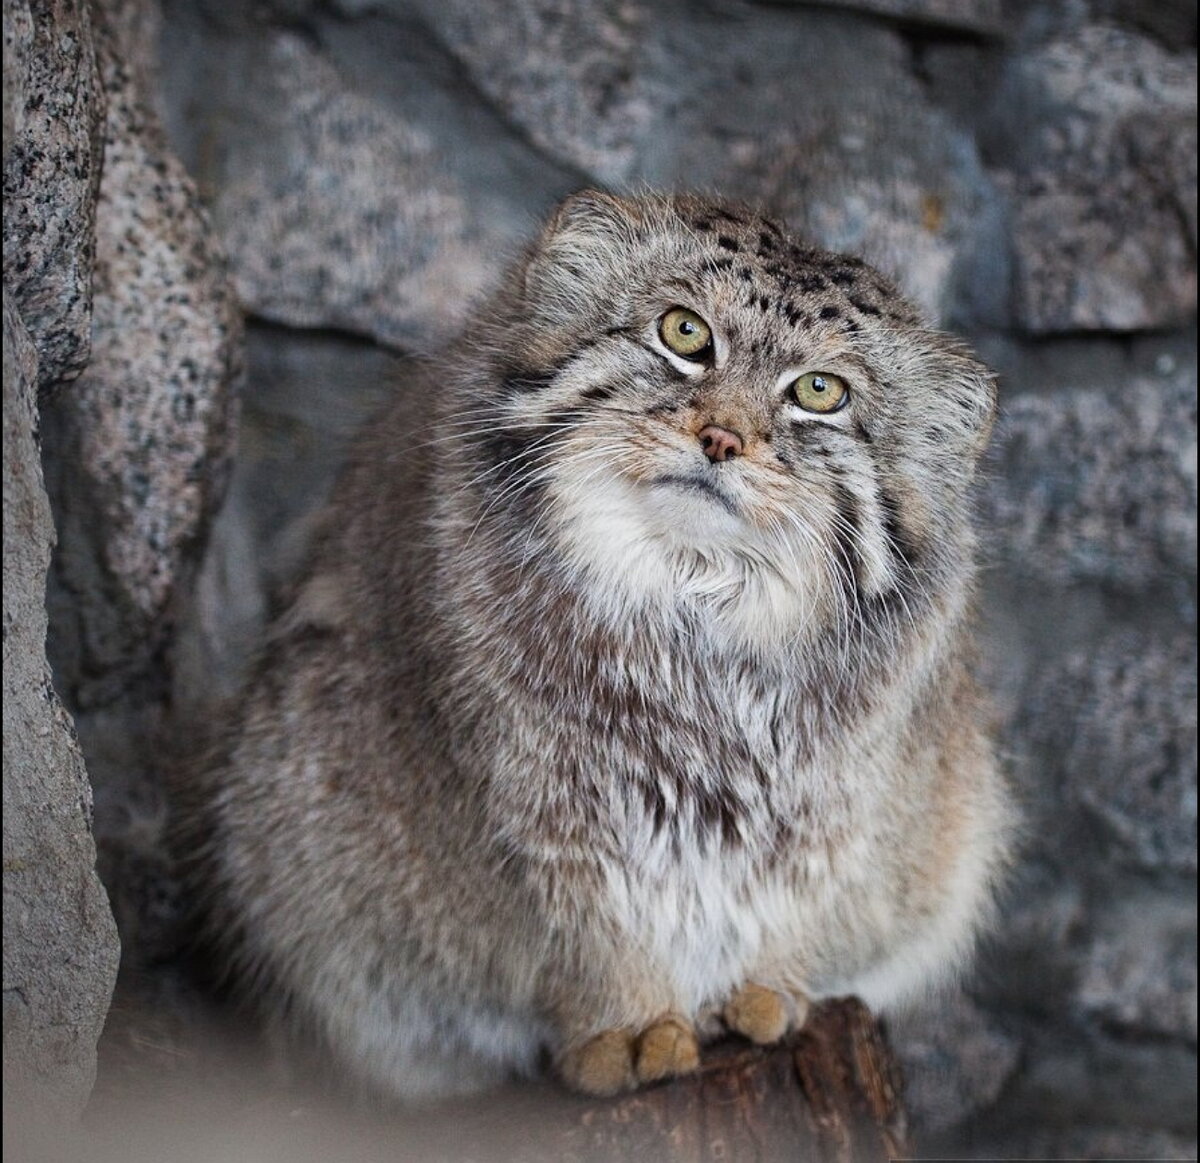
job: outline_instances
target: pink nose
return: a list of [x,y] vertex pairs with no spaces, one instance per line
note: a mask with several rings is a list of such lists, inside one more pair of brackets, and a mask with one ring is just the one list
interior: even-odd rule
[[697,434],[704,452],[711,462],[722,462],[743,454],[743,441],[739,434],[731,430],[714,425],[708,425]]

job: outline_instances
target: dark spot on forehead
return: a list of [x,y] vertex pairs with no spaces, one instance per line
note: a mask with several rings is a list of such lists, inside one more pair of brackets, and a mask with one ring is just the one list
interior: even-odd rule
[[841,319],[841,312],[839,308],[833,305],[827,305],[819,309],[818,316],[824,320]]
[[711,261],[711,266],[718,270],[730,270],[733,266],[733,259],[727,256],[721,256]]
[[725,250],[735,253],[740,252],[740,246],[734,239],[726,235],[720,234],[717,240],[718,246]]
[[796,286],[800,291],[808,293],[821,291],[828,288],[828,283],[821,275],[813,273],[805,273],[797,276],[794,281]]
[[776,304],[776,311],[793,326],[808,325],[808,320],[804,313],[799,310],[795,305],[789,302],[780,302]]
[[760,254],[771,252],[775,249],[775,242],[772,236],[764,230],[759,235],[758,246]]
[[879,316],[881,313],[879,308],[859,297],[851,297],[849,301],[853,307],[861,313],[866,315]]
[[737,271],[738,277],[745,281],[752,281],[755,277],[754,273],[749,267],[740,267]]
[[724,207],[715,207],[713,213],[717,216],[727,221],[738,225],[742,225],[744,220]]

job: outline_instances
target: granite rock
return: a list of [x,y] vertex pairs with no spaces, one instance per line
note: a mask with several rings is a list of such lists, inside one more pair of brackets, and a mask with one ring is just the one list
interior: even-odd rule
[[153,25],[155,8],[142,0],[114,0],[96,10],[96,32],[107,102],[103,177],[98,198],[92,361],[75,386],[46,417],[54,500],[65,543],[55,562],[52,655],[60,683],[78,709],[105,703],[145,675],[162,643],[173,594],[223,490],[233,438],[235,385],[240,362],[240,315],[194,185],[169,148],[146,95],[148,81],[129,62],[145,55],[143,24]]
[[1096,17],[1132,28],[1152,36],[1170,50],[1196,49],[1198,8],[1192,0],[1158,0],[1153,4],[1147,4],[1140,0],[1090,0],[1089,6]]
[[3,265],[4,279],[39,352],[39,389],[49,391],[78,375],[88,361],[96,191],[100,180],[101,134],[104,107],[87,0],[52,0],[34,5],[22,0],[4,0],[5,102]]
[[1197,928],[1195,900],[1180,900],[1167,894],[1144,891],[1131,895],[1099,913],[1093,937],[1082,964],[1074,997],[1076,1011],[1105,1029],[1129,1035],[1179,1039],[1195,1044],[1197,1037]]
[[965,993],[957,990],[889,1021],[888,1035],[901,1063],[905,1081],[905,1104],[915,1135],[930,1135],[944,1132],[991,1105],[1017,1067],[1021,1043],[1000,1029],[989,1015]]
[[54,1117],[73,1117],[83,1109],[95,1074],[96,1044],[112,993],[119,954],[116,931],[105,893],[95,873],[95,848],[90,830],[91,792],[72,722],[53,689],[45,654],[46,617],[43,596],[54,531],[43,485],[36,435],[37,355],[6,289],[3,302],[4,455],[3,718],[3,898],[4,1094]]
[[381,102],[353,91],[324,57],[298,36],[277,33],[270,42],[253,99],[260,124],[242,126],[230,142],[216,197],[215,216],[228,252],[238,295],[250,312],[287,325],[331,327],[372,336],[389,345],[427,347],[453,334],[492,268],[488,253],[494,242],[486,223],[471,223],[462,194],[431,137]]
[[988,538],[989,555],[1021,573],[1059,583],[1096,581],[1127,589],[1182,577],[1195,577],[1197,540],[1196,382],[1194,366],[1159,375],[1132,376],[1119,390],[1071,388],[1052,394],[1018,396],[1003,408],[993,447],[995,469],[982,496],[982,508],[991,531]]
[[1173,54],[1148,37],[1107,25],[1089,25],[1073,30],[1030,54],[1014,56],[994,104],[997,136],[992,152],[1005,154],[1013,203],[1014,311],[1021,325],[1035,333],[1104,329],[1131,330],[1161,327],[1185,321],[1196,309],[1197,182],[1196,53]]
[[1004,32],[1004,7],[1000,0],[807,0],[826,6],[881,15],[908,24],[994,37]]
[[462,61],[472,82],[538,147],[602,181],[617,182],[630,177],[647,136],[654,124],[666,88],[646,61],[656,52],[656,25],[663,17],[639,0],[524,0],[506,5],[504,20],[482,20],[476,0],[440,0],[421,4],[426,20],[446,49]]
[[1037,1160],[1059,1160],[1069,1163],[1085,1160],[1195,1160],[1197,1156],[1197,1141],[1194,1134],[1189,1136],[1151,1128],[1109,1126],[1097,1125],[1046,1128],[1014,1133],[999,1152],[987,1152],[986,1157]]
[[1091,650],[1073,653],[1045,674],[1033,695],[1030,719],[1048,752],[1056,756],[1064,801],[1071,811],[1084,813],[1097,823],[1126,861],[1148,870],[1169,870],[1194,874],[1196,867],[1197,781],[1195,714],[1197,691],[1195,638],[1185,633],[1164,642],[1128,628],[1095,645]]

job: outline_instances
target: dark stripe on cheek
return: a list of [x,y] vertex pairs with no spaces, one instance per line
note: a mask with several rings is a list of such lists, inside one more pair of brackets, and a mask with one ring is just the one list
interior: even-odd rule
[[558,368],[547,371],[525,370],[514,370],[503,377],[501,385],[503,394],[508,397],[532,394],[547,389],[558,375]]
[[530,448],[542,429],[531,429],[529,434],[502,428],[498,428],[479,438],[478,447],[489,468],[496,468],[480,481],[486,487],[489,482],[501,481],[508,483],[524,472],[531,463]]
[[909,569],[915,568],[922,556],[922,548],[918,541],[903,525],[900,515],[900,506],[895,497],[881,488],[879,494],[879,501],[884,517],[884,527],[892,550]]
[[614,386],[606,384],[596,384],[587,388],[580,393],[581,399],[592,401],[599,401],[612,398],[615,394],[616,390]]
[[544,433],[542,429],[533,429],[529,434],[498,429],[477,440],[476,447],[484,464],[482,472],[474,474],[478,479],[470,487],[480,495],[480,511],[496,519],[505,513],[513,515],[523,523],[531,523],[539,518],[546,492],[546,483],[540,479],[539,470],[544,464],[547,448],[542,445],[535,449],[531,447]]
[[845,565],[846,579],[856,594],[861,592],[858,574],[859,562],[856,543],[861,535],[861,518],[857,501],[847,488],[839,482],[833,485],[833,496],[837,519],[833,524],[833,536],[837,544],[837,558]]

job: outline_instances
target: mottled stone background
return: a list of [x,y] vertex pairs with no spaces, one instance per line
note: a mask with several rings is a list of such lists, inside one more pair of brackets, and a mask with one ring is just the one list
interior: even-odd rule
[[[1027,809],[1026,849],[996,932],[962,990],[892,1024],[908,1073],[908,1100],[924,1151],[1049,1158],[1196,1156],[1196,5],[1188,0],[775,0],[161,0],[4,0],[5,679],[4,990],[6,1080],[29,1077],[77,1110],[87,1095],[117,950],[91,867],[90,819],[122,940],[122,978],[101,1054],[100,1095],[141,1065],[169,1075],[197,1006],[175,969],[181,903],[162,853],[161,724],[186,735],[236,683],[275,586],[290,576],[353,432],[387,396],[395,357],[431,349],[468,320],[471,302],[559,197],[585,184],[704,189],[762,204],[827,246],[858,252],[886,269],[945,326],[966,335],[1000,373],[1002,414],[982,491],[985,661],[1006,761]],[[41,581],[56,527],[58,542],[45,591],[54,692],[40,651]]]

